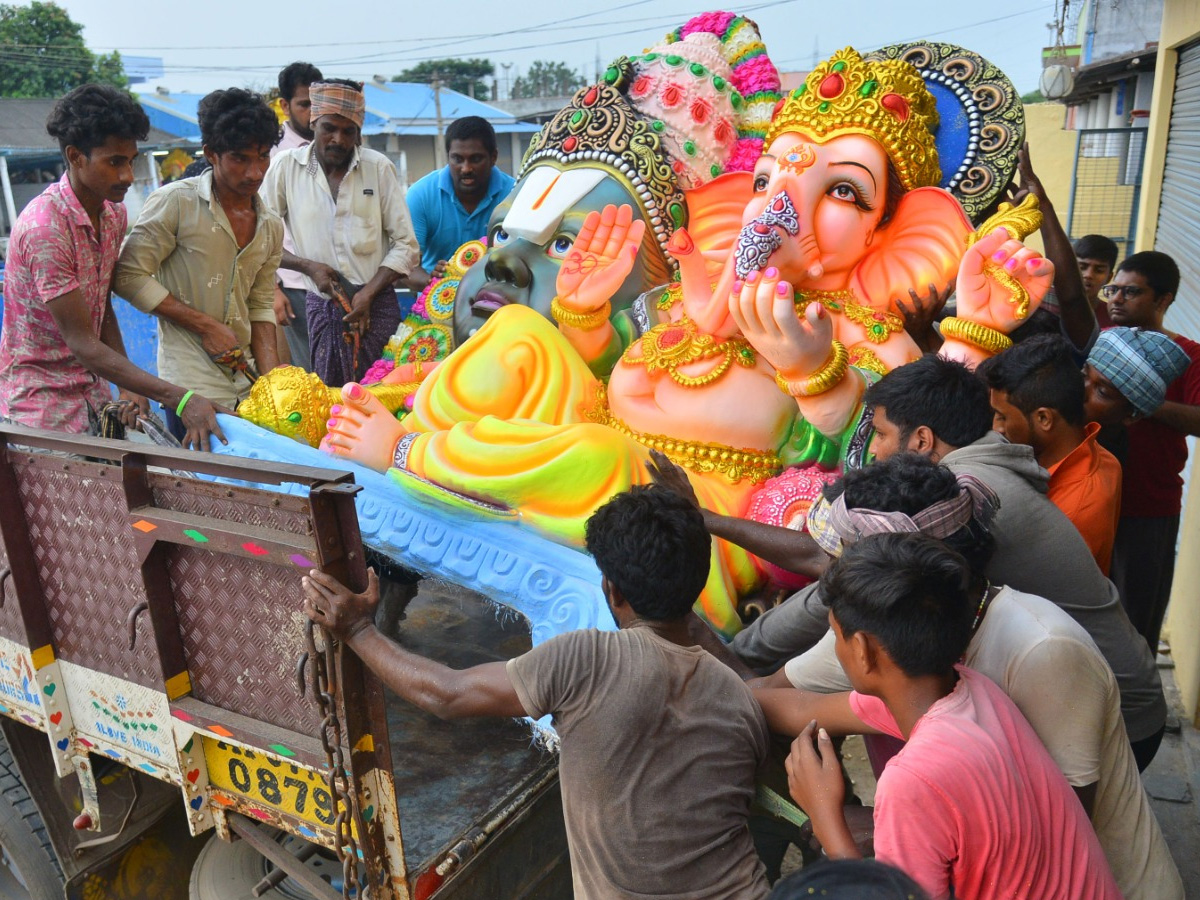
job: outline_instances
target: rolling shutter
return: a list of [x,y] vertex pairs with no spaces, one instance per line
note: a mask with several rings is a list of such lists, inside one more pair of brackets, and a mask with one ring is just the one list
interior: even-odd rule
[[1200,41],[1180,48],[1174,95],[1172,104],[1155,248],[1172,256],[1179,265],[1182,277],[1179,294],[1169,310],[1165,322],[1167,328],[1196,340],[1200,339]]

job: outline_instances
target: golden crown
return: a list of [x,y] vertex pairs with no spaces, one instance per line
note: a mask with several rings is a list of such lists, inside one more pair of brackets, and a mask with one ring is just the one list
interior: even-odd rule
[[911,64],[897,60],[865,62],[855,49],[847,47],[813,70],[804,83],[790,95],[773,119],[766,141],[767,148],[781,134],[792,131],[802,132],[821,142],[846,134],[861,134],[874,138],[885,149],[906,190],[939,184],[941,174],[934,133],[939,121],[935,101],[918,72]]

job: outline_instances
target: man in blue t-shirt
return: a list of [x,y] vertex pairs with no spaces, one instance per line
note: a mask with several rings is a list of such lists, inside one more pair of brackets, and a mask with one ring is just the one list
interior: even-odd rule
[[455,120],[446,130],[445,141],[449,164],[421,178],[408,189],[407,202],[421,253],[422,269],[439,278],[447,261],[462,244],[485,236],[490,218],[496,207],[510,191],[515,183],[513,178],[495,167],[498,154],[494,128],[484,119],[475,115]]

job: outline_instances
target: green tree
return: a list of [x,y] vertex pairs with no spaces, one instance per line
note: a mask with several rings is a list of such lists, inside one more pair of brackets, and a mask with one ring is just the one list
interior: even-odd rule
[[81,25],[73,21],[64,9],[54,3],[35,0],[28,6],[0,5],[0,97],[57,97],[82,84],[96,82],[127,86],[119,53],[98,56],[89,51],[83,39]]
[[517,78],[514,82],[512,90],[512,98],[538,98],[570,96],[585,84],[584,77],[562,62],[537,60],[532,63],[525,75]]
[[485,78],[490,78],[494,73],[494,66],[491,61],[479,58],[465,59],[448,58],[425,61],[405,70],[391,79],[397,82],[413,82],[430,84],[436,76],[444,87],[481,100],[490,100],[490,90]]

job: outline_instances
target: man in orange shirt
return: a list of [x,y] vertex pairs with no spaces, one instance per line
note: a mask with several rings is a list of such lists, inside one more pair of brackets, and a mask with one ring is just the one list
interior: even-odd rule
[[1071,520],[1085,540],[1102,572],[1108,575],[1120,510],[1122,470],[1116,458],[1095,441],[1101,426],[1084,418],[1085,381],[1065,340],[1055,335],[1044,335],[1021,342],[980,366],[979,372],[987,380],[994,417],[993,428],[1013,443],[1030,444],[1040,465],[1050,473],[1048,497]]

